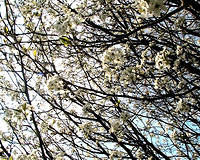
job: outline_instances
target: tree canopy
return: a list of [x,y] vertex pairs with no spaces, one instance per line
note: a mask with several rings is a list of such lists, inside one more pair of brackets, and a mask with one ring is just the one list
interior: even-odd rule
[[6,122],[6,126],[1,127],[0,134],[0,157],[10,159],[79,160],[127,159],[135,160],[139,159],[144,160],[196,160],[200,158],[200,16],[200,4],[198,0],[17,0],[1,0],[0,29],[0,103],[1,123]]

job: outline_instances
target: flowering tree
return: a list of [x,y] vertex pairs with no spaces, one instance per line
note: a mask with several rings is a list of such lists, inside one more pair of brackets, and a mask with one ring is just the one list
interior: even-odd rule
[[0,38],[0,83],[1,105],[0,109],[6,124],[6,130],[0,130],[0,152],[2,158],[17,159],[89,159],[142,159],[155,160],[196,159],[200,158],[200,47],[200,3],[196,0],[73,0],[34,0],[18,1],[4,0],[1,5]]

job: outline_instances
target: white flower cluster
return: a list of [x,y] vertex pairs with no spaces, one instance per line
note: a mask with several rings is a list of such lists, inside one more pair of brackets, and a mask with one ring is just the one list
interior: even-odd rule
[[139,148],[136,153],[136,157],[140,160],[142,160],[142,159],[144,155],[144,154]]
[[123,154],[122,152],[116,150],[114,151],[109,151],[110,156],[109,157],[110,160],[112,160],[116,158],[121,159]]
[[154,88],[157,89],[159,88],[159,79],[157,77],[154,81]]
[[142,16],[147,17],[149,15],[160,16],[161,11],[165,11],[166,9],[165,4],[164,6],[165,0],[139,0],[138,3],[137,7],[139,12],[140,12]]
[[89,115],[88,109],[89,110],[93,109],[92,108],[92,104],[91,106],[88,102],[88,104],[85,104],[82,109],[84,115]]
[[186,58],[184,53],[183,52],[183,47],[178,45],[176,51],[177,59],[175,60],[173,69],[176,70],[177,70],[178,67],[181,61],[181,60]]
[[187,105],[185,101],[182,100],[184,99],[179,99],[178,104],[177,102],[177,106],[175,110],[177,112],[189,112],[190,111],[190,107]]
[[111,133],[119,133],[117,132],[121,131],[121,124],[120,120],[116,119],[113,119],[109,121],[111,125],[111,127],[109,131]]
[[172,88],[173,90],[176,85],[177,87],[177,85],[176,81],[175,81],[171,79],[167,76],[162,76],[164,77],[156,77],[154,80],[154,89],[161,89],[161,91],[163,87],[164,88],[168,91],[172,90]]
[[59,76],[53,76],[49,78],[47,82],[47,87],[49,91],[58,91],[63,90],[63,86],[64,86],[63,82]]
[[89,138],[88,137],[91,133],[95,131],[95,130],[92,126],[92,122],[87,122],[85,123],[81,124],[83,125],[79,125],[79,127],[83,134],[85,138]]
[[35,110],[34,109],[34,107],[32,105],[25,103],[23,104],[18,107],[19,109],[20,110],[21,110],[25,117],[29,120],[31,119],[31,111]]
[[122,48],[118,48],[115,46],[113,46],[111,47],[104,52],[103,61],[103,68],[107,69],[105,68],[109,67],[116,66],[121,66],[124,62],[125,55],[123,54],[125,53],[123,49]]
[[126,85],[130,84],[131,83],[136,80],[136,79],[140,77],[140,75],[144,74],[144,71],[141,67],[143,66],[139,65],[135,65],[137,66],[132,66],[128,67],[124,70],[122,72],[120,77],[120,81],[122,82]]
[[125,62],[125,54],[126,52],[124,47],[122,46],[113,46],[109,48],[104,52],[104,54],[102,60],[103,64],[102,62],[103,69],[105,72],[105,78],[109,80],[113,79],[111,78],[116,78],[117,72]]
[[[110,81],[124,83],[122,84],[127,85],[131,83],[137,79],[140,78],[140,75],[144,75],[145,74],[145,70],[144,70],[142,65],[138,63],[139,64],[131,64],[130,66],[126,66],[129,62],[128,57],[130,53],[129,47],[125,44],[126,45],[116,45],[111,47],[105,51],[103,56],[102,61],[103,70],[105,73],[105,82]],[[113,87],[113,92],[117,93],[118,92],[119,92],[121,88],[119,87]]]
[[137,6],[139,13],[141,13],[142,16],[146,17],[148,14],[148,7],[149,9],[148,3],[144,0],[140,0],[137,2],[139,2]]
[[127,112],[122,112],[120,116],[120,120],[124,123],[128,120],[129,120],[130,116],[131,115]]
[[161,70],[170,69],[170,65],[168,59],[167,61],[167,56],[171,53],[167,50],[166,49],[165,47],[161,52],[158,52],[155,58],[155,67],[159,70]]
[[67,32],[70,32],[71,29],[77,29],[78,25],[79,27],[80,25],[84,20],[80,14],[76,14],[66,7],[65,8],[64,5],[62,9],[65,15],[64,15],[63,19],[58,20],[54,27],[55,27],[56,30],[61,36],[66,35]]
[[20,105],[14,110],[5,110],[5,115],[4,120],[7,122],[12,121],[13,125],[13,127],[20,127],[22,125],[22,121],[23,123],[25,119],[30,121],[31,119],[31,111],[35,110],[34,109],[34,107],[33,106],[28,104],[26,102]]

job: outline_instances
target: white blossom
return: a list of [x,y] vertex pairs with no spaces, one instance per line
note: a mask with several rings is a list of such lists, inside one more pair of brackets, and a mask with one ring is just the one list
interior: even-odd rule
[[121,130],[121,126],[120,128],[121,124],[120,120],[116,119],[114,119],[109,121],[111,126],[109,132],[112,133],[116,133],[120,131]]
[[182,101],[184,100],[180,98],[177,104],[177,106],[175,110],[176,112],[180,111],[181,112],[188,112],[190,109],[188,105],[187,105],[185,101]]
[[53,76],[49,78],[47,82],[47,86],[49,91],[58,91],[63,90],[63,84],[64,86],[63,82],[59,76]]

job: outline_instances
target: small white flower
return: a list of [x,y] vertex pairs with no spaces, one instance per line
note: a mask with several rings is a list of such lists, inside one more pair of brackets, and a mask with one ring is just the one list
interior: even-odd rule
[[148,3],[144,0],[140,0],[137,6],[139,12],[139,14],[140,12],[143,17],[147,17],[148,13],[148,9],[149,7]]
[[161,70],[170,69],[170,65],[168,59],[167,61],[167,56],[171,53],[167,50],[166,49],[165,47],[161,52],[157,53],[156,57],[155,58],[155,67],[159,70]]
[[186,103],[182,100],[184,99],[179,99],[178,104],[177,102],[177,106],[175,110],[177,112],[181,111],[179,112],[189,112],[190,109],[188,105],[186,105]]
[[157,89],[159,88],[159,85],[158,80],[160,79],[156,78],[154,82],[154,88]]
[[121,126],[120,128],[121,124],[120,121],[115,119],[116,120],[110,120],[111,127],[109,131],[111,133],[115,133],[121,130]]
[[181,55],[183,50],[182,46],[179,46],[178,44],[176,51],[177,56]]
[[141,160],[143,156],[143,154],[139,148],[136,153],[136,157]]

